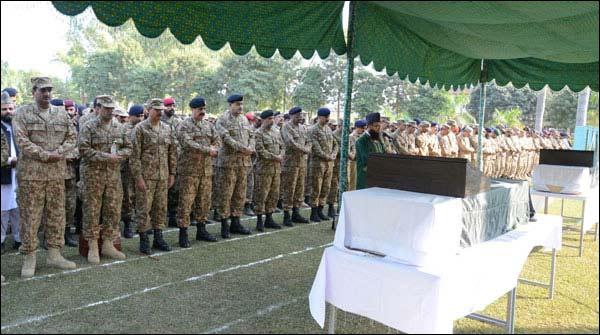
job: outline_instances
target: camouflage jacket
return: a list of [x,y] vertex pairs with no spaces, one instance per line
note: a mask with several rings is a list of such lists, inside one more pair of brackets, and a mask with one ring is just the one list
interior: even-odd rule
[[311,151],[311,143],[308,137],[308,134],[306,126],[301,124],[295,126],[292,122],[288,122],[283,125],[281,132],[282,137],[285,147],[285,151],[284,166],[299,166],[306,165],[308,155],[307,151]]
[[273,129],[268,130],[268,129],[262,127],[256,131],[256,148],[258,159],[256,167],[256,172],[259,174],[273,174],[278,172],[281,165],[282,164],[278,161],[274,159],[278,156],[282,156],[283,152],[283,142],[277,132]]
[[429,156],[429,137],[427,133],[419,133],[416,138],[416,146],[418,150],[418,155],[423,156]]
[[217,132],[221,138],[223,144],[220,149],[217,161],[217,166],[222,167],[248,167],[252,166],[251,156],[242,155],[241,151],[247,148],[253,150],[255,146],[254,131],[246,118],[242,114],[235,117],[227,110],[216,122],[216,128]]
[[178,157],[177,173],[181,175],[194,176],[213,175],[213,161],[210,153],[211,147],[216,149],[220,146],[219,137],[213,124],[206,120],[196,121],[192,118],[188,117],[178,125],[177,134],[179,142],[181,148],[181,152]]
[[65,159],[55,162],[48,162],[50,153],[54,151],[66,157],[71,157],[76,154],[76,146],[77,136],[71,121],[66,113],[61,113],[51,109],[47,112],[41,112],[36,103],[28,105],[24,105],[18,109],[13,123],[16,141],[19,148],[19,166],[17,173],[19,180],[36,180],[40,181],[65,180],[67,168]]
[[318,123],[311,126],[309,130],[309,137],[311,141],[312,145],[312,151],[311,164],[317,164],[324,162],[333,161],[331,158],[332,156],[337,155],[338,149],[337,142],[334,138],[333,133],[328,125],[320,126]]
[[168,179],[169,175],[176,175],[177,154],[176,141],[172,130],[169,125],[162,122],[158,122],[158,128],[154,129],[149,118],[136,125],[133,131],[132,138],[133,149],[129,164],[132,175],[136,178],[141,175],[146,180],[164,180]]

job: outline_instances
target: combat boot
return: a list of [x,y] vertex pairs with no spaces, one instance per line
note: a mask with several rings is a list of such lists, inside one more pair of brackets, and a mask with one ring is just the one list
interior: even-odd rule
[[78,246],[78,242],[72,238],[68,228],[66,228],[65,231],[64,237],[65,245],[71,247],[76,247]]
[[290,216],[290,214],[288,210],[287,209],[284,213],[283,225],[288,227],[292,227],[293,225],[292,220]]
[[123,234],[124,238],[130,239],[133,238],[133,231],[131,225],[131,223],[129,219],[125,219],[124,224],[124,230]]
[[329,220],[329,217],[325,216],[323,212],[323,210],[324,206],[320,205],[322,206],[318,206],[318,209],[317,214],[319,218],[323,221],[325,221]]
[[279,199],[276,206],[275,211],[275,213],[281,213],[283,210],[283,204],[282,199]]
[[179,230],[179,246],[182,248],[190,248],[191,246],[188,236],[187,227],[180,227]]
[[100,262],[99,252],[98,245],[98,240],[96,239],[95,239],[88,240],[89,249],[88,252],[87,259],[89,263],[94,264],[99,264]]
[[231,238],[230,237],[230,229],[227,218],[222,218],[221,221],[221,237],[225,239]]
[[71,269],[75,269],[77,265],[73,262],[67,260],[60,254],[60,250],[55,248],[49,248],[48,250],[48,254],[47,259],[46,261],[47,265],[57,267],[57,268],[66,270]]
[[[254,216],[256,215],[254,211],[252,210],[251,205],[250,203],[246,203],[244,206],[244,215],[249,216]],[[233,223],[232,221],[232,225],[233,227]]]
[[30,278],[34,276],[36,264],[36,252],[32,252],[24,256],[24,260],[21,272],[21,277],[24,278]]
[[206,226],[205,222],[199,222],[197,226],[196,239],[197,240],[202,240],[211,242],[215,242],[218,240],[213,236],[206,230]]
[[332,219],[335,218],[336,214],[335,208],[333,203],[329,203],[328,209],[328,213],[327,216]]
[[257,231],[262,232],[264,231],[264,226],[262,218],[262,214],[257,214],[256,229]]
[[157,249],[163,251],[171,251],[170,247],[163,238],[162,230],[158,229],[154,229],[154,236],[152,248]]
[[243,226],[241,225],[239,217],[231,217],[231,225],[230,229],[231,233],[235,233],[245,235],[250,235],[251,231]]
[[139,251],[144,254],[150,255],[153,253],[150,247],[150,244],[148,234],[145,232],[138,232],[139,234],[140,240],[140,244]]
[[268,213],[266,214],[265,227],[268,228],[277,229],[281,229],[282,227],[273,220],[272,215],[274,213]]
[[104,239],[102,245],[102,255],[110,258],[123,260],[126,259],[126,255],[115,248],[113,242],[109,239]]
[[316,207],[311,207],[310,221],[315,222],[321,222],[321,220],[318,214],[318,208]]
[[219,222],[220,218],[220,216],[216,208],[213,211],[213,221],[218,222]]
[[292,213],[292,219],[291,217],[292,222],[297,223],[309,223],[309,221],[305,218],[301,216],[298,208],[293,208]]

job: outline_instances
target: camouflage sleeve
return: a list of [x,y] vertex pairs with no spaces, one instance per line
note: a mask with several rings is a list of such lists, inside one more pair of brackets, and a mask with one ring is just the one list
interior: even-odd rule
[[68,160],[75,160],[80,158],[80,156],[79,151],[77,146],[78,140],[78,134],[76,130],[74,125],[71,123],[69,123],[69,127],[73,130],[73,132],[75,135],[75,141],[76,145],[75,145],[74,149],[67,153],[65,153],[65,158]]
[[249,130],[248,129],[249,135],[249,147],[251,150],[255,150],[256,144],[256,132]]
[[310,129],[309,134],[310,140],[311,138],[312,148],[312,154],[315,156],[327,161],[331,160],[331,157],[326,154],[322,148],[318,138],[318,131],[317,126],[314,126],[314,127]]
[[47,162],[49,158],[49,152],[45,150],[41,147],[34,143],[29,139],[28,131],[23,119],[23,115],[26,111],[17,111],[14,121],[13,125],[16,143],[19,148],[21,154],[27,157],[31,157],[32,158],[43,162]]
[[0,129],[0,143],[1,141],[0,146],[1,152],[0,157],[1,163],[0,161],[0,166],[3,167],[7,166],[8,164],[9,155],[8,150],[8,143],[7,143],[4,131],[1,127]]
[[88,123],[85,124],[79,135],[78,141],[79,152],[82,158],[88,160],[92,162],[101,162],[108,161],[108,154],[94,149],[91,144],[91,135],[92,133]]
[[224,127],[222,123],[222,119],[218,119],[216,123],[216,128],[217,132],[221,138],[224,146],[225,145],[229,146],[232,148],[236,151],[241,151],[247,148],[246,147],[241,143],[233,138],[229,133],[228,129]]
[[179,137],[179,143],[181,146],[182,150],[188,150],[190,149],[195,151],[199,151],[204,154],[210,154],[210,146],[204,146],[194,140],[187,125],[182,123],[179,127],[177,134]]
[[133,129],[131,138],[132,140],[132,153],[129,159],[129,165],[131,172],[131,176],[142,176],[141,162],[142,148],[141,146],[143,141],[143,135],[139,125]]
[[474,149],[471,147],[466,145],[467,141],[469,141],[469,139],[461,136],[458,140],[457,143],[458,141],[459,150],[466,152],[470,152],[468,153],[474,152]]
[[74,126],[69,119],[66,113],[61,116],[65,119],[64,121],[67,125],[67,133],[63,142],[57,150],[57,152],[63,155],[67,158],[77,158],[77,142],[78,136]]
[[294,151],[298,151],[302,153],[306,153],[306,148],[294,140],[293,136],[290,133],[290,129],[288,129],[292,126],[286,125],[282,128],[282,129],[281,133],[283,141],[286,146],[290,146],[292,147]]
[[171,131],[169,135],[171,138],[171,143],[169,144],[168,153],[168,161],[169,175],[175,175],[176,173],[177,161],[177,143],[174,132],[171,128]]
[[218,134],[214,125],[210,124],[210,128],[211,144],[212,145],[218,148],[221,147],[222,144],[220,136]]
[[262,132],[257,132],[256,137],[256,150],[257,154],[260,159],[269,160],[274,160],[277,156],[269,151],[267,147],[264,142],[264,138],[269,135],[264,133],[261,131]]
[[124,158],[126,158],[130,156],[132,152],[132,144],[130,138],[127,133],[127,131],[125,127],[120,127],[121,137],[122,137],[123,143],[117,152],[118,155]]
[[341,139],[339,143],[335,136],[333,141],[332,148],[332,154],[333,156],[337,156],[341,149],[340,145],[341,141]]

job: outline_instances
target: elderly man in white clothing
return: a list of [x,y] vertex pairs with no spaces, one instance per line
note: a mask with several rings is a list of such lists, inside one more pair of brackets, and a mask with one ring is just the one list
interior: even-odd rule
[[5,137],[8,151],[8,160],[2,166],[0,171],[1,191],[1,232],[2,252],[4,252],[5,246],[4,244],[9,226],[12,233],[14,242],[13,249],[18,249],[21,244],[19,233],[19,213],[16,198],[16,191],[17,185],[16,174],[16,170],[18,151],[15,144],[13,131],[11,121],[15,111],[15,106],[7,93],[3,91],[1,99],[1,120],[2,136]]

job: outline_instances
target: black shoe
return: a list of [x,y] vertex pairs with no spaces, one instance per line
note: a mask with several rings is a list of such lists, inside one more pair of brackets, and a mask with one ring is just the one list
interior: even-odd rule
[[251,205],[250,203],[246,203],[244,206],[244,215],[249,216],[254,216],[256,215],[254,211],[252,210]]
[[533,216],[529,218],[529,222],[536,222],[538,221],[536,217],[534,216]]
[[324,215],[323,210],[323,206],[319,206],[318,209],[317,214],[319,218],[323,221],[326,221],[330,219],[330,218]]
[[188,238],[187,227],[180,227],[179,230],[179,246],[182,248],[190,248],[191,246],[190,242]]
[[215,208],[213,212],[213,221],[218,222],[220,221],[220,216],[216,208]]
[[206,229],[205,223],[204,222],[202,223],[198,223],[197,228],[196,236],[196,240],[202,240],[212,242],[216,242],[217,240],[215,237],[208,233]]
[[228,219],[224,218],[222,219],[221,220],[221,234],[222,238],[226,239],[230,238],[230,230],[228,222]]
[[124,238],[130,239],[133,238],[133,231],[131,225],[131,223],[126,221],[124,224],[124,230],[123,234]]
[[21,242],[14,241],[13,246],[13,250],[18,250],[22,244]]
[[283,206],[282,199],[279,199],[277,203],[277,208],[281,210],[283,210]]
[[168,227],[178,227],[176,217],[174,216],[169,216],[168,221]]
[[303,203],[310,204],[310,196],[305,196],[304,201],[305,202]]
[[276,207],[274,210],[274,213],[282,213],[283,211],[283,210]]
[[313,207],[311,208],[310,221],[315,222],[321,222],[321,220],[318,214],[318,209],[317,207]]
[[154,238],[152,247],[153,249],[157,249],[163,251],[171,251],[171,249],[169,245],[164,241],[163,237],[162,230],[158,229],[154,229]]
[[243,226],[241,225],[239,217],[231,217],[231,224],[230,231],[232,234],[235,233],[245,235],[250,235],[251,231]]
[[330,203],[328,207],[328,212],[327,216],[332,219],[336,216],[336,212],[335,209],[334,204]]
[[264,231],[264,226],[262,218],[262,214],[257,214],[256,229],[257,231],[262,232]]
[[309,221],[305,218],[301,216],[298,208],[293,208],[292,213],[291,221],[295,223],[309,223]]
[[277,229],[281,229],[282,227],[274,221],[272,217],[272,213],[268,213],[266,214],[265,227],[268,228]]
[[283,225],[288,227],[292,227],[293,226],[292,219],[291,219],[289,211],[285,210],[284,213]]
[[150,247],[149,238],[148,239],[148,234],[146,233],[139,232],[140,242],[140,244],[139,251],[144,254],[150,255],[153,253]]
[[78,242],[77,241],[73,239],[69,233],[65,231],[64,240],[65,241],[65,245],[71,247],[76,247],[78,246]]

